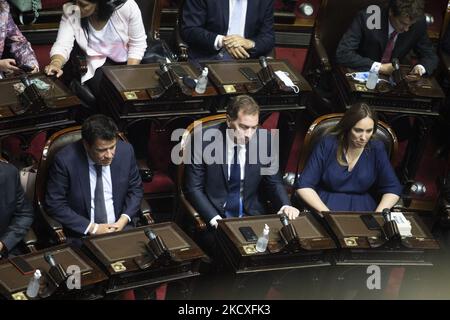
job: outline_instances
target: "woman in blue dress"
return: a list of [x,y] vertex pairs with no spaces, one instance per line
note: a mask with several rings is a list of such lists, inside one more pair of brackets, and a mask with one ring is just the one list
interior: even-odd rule
[[[376,112],[364,104],[355,104],[344,115],[338,124],[315,146],[301,175],[296,185],[298,195],[312,208],[318,211],[371,211],[380,212],[385,208],[390,208],[395,205],[399,198],[402,188],[389,161],[383,142],[371,139],[377,128],[378,121]],[[375,191],[381,196],[377,204],[371,194]]]

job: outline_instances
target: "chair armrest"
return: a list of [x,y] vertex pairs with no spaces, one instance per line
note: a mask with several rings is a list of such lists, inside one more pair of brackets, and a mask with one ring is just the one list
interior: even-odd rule
[[323,71],[329,72],[333,69],[332,68],[328,54],[320,39],[317,35],[314,35],[313,41],[313,45],[318,57],[322,72]]
[[142,199],[141,204],[140,210],[141,212],[141,217],[144,223],[144,224],[149,225],[156,223],[151,215],[151,208],[147,201],[144,199]]
[[65,234],[63,230],[63,226],[57,221],[49,216],[48,215],[42,207],[40,207],[40,212],[43,219],[46,224],[51,230],[54,234],[53,235],[56,239],[58,243],[65,243],[67,239]]
[[26,247],[31,254],[31,252],[35,252],[37,251],[36,246],[37,241],[37,237],[34,231],[30,228],[23,240],[23,242]]
[[139,173],[143,182],[151,182],[153,178],[154,173],[152,169],[150,169],[145,159],[140,159],[138,161],[137,159],[138,170],[139,168]]
[[207,229],[207,226],[203,219],[200,215],[184,196],[182,193],[180,196],[180,200],[181,204],[187,212],[189,216],[193,221],[196,229],[198,231],[203,231]]

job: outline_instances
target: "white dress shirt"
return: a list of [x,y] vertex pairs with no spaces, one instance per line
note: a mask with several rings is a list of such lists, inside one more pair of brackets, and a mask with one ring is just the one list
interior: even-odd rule
[[[247,0],[242,0],[243,11],[241,16],[240,27],[240,31],[238,35],[244,37],[245,29],[246,16],[247,6]],[[224,35],[217,35],[214,44],[214,46],[216,50],[220,50],[223,46],[223,39]],[[233,11],[236,0],[229,0],[229,17],[228,22],[229,20],[228,26],[227,35],[229,35],[230,26],[229,25],[231,20],[231,16]]]
[[[102,172],[103,186],[105,205],[106,210],[107,214],[107,223],[111,224],[116,222],[116,219],[114,209],[114,203],[112,186],[111,171],[110,166],[102,166]],[[91,226],[91,225],[95,223],[95,205],[94,201],[95,195],[95,190],[97,179],[97,175],[94,161],[88,156],[89,171],[90,189],[91,198],[90,205],[91,209],[90,212],[90,223],[84,233],[87,234]],[[124,214],[128,219],[130,222],[131,220],[128,215]]]

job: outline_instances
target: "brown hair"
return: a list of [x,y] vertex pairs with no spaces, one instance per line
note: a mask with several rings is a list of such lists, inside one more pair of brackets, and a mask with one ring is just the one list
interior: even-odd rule
[[402,16],[409,17],[413,21],[417,20],[424,16],[424,6],[425,8],[424,0],[390,0],[389,7],[392,11],[392,12],[395,17]]
[[253,98],[247,95],[241,95],[231,98],[226,111],[227,114],[232,121],[236,120],[240,111],[243,111],[244,114],[251,114],[249,115],[259,114],[260,109],[258,105]]
[[336,157],[339,164],[346,167],[347,163],[344,154],[344,150],[348,148],[348,137],[349,133],[356,123],[363,119],[367,117],[371,118],[374,122],[372,138],[375,133],[378,125],[378,117],[376,111],[370,108],[367,104],[363,103],[356,103],[349,108],[345,113],[339,122],[335,127],[330,130],[329,134],[336,135],[338,141],[338,145]]

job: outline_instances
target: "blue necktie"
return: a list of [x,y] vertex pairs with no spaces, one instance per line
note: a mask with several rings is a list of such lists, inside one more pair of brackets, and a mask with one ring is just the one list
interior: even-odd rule
[[226,217],[239,217],[241,214],[240,194],[241,172],[239,161],[238,152],[238,148],[236,145],[234,148],[234,158],[232,163],[230,166],[230,175],[228,184],[229,190],[227,197],[225,208],[225,213]]
[[103,224],[107,222],[107,215],[104,196],[104,192],[102,174],[102,165],[96,164],[93,166],[95,167],[97,176],[95,189],[94,194],[94,217],[95,223]]
[[242,14],[243,12],[243,0],[235,0],[235,2],[232,13],[231,14],[229,22],[229,30],[228,35],[232,35],[235,34],[239,35],[240,33],[241,28],[240,27]]

